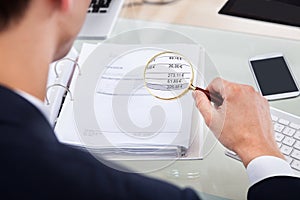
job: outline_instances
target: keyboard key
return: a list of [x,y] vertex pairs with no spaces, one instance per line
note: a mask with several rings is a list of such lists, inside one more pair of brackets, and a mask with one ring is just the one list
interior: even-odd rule
[[300,124],[291,123],[289,126],[292,128],[296,129],[296,130],[300,129]]
[[284,125],[288,125],[290,122],[288,120],[284,119],[279,119],[278,122]]
[[281,124],[275,123],[274,126],[274,130],[278,132],[282,132],[282,130],[283,130],[285,126]]
[[89,7],[87,11],[89,13],[106,13],[108,10],[111,3],[111,0],[92,0]]
[[282,133],[288,136],[293,136],[296,131],[294,131],[296,130],[288,127],[286,127],[283,131]]
[[285,160],[290,164],[291,164],[293,160],[294,159],[288,156],[285,156]]
[[294,149],[291,154],[291,157],[296,159],[299,160],[300,160],[300,151],[298,150],[296,150]]
[[104,0],[102,4],[102,7],[107,8],[108,8],[111,2],[111,0]]
[[299,171],[300,171],[300,161],[298,160],[293,160],[291,164],[291,167]]
[[289,137],[285,137],[283,141],[283,144],[285,144],[289,146],[292,146],[295,142],[296,140],[293,138]]
[[285,155],[290,155],[291,151],[292,153],[293,148],[289,146],[283,145],[282,146],[280,149],[281,152]]
[[295,135],[294,136],[295,139],[300,140],[300,131],[297,131]]
[[300,141],[296,141],[296,142],[293,147],[299,150],[300,150]]
[[277,142],[281,142],[283,140],[284,136],[284,135],[278,132],[275,132],[275,138]]

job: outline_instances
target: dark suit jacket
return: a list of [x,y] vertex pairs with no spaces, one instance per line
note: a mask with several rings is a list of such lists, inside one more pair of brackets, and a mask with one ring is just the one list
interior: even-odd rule
[[[103,164],[87,153],[67,146],[59,143],[53,131],[48,122],[39,110],[26,100],[13,92],[5,88],[0,86],[0,156],[1,160],[0,169],[0,195],[1,199],[109,199],[148,200],[183,199],[199,199],[192,189],[180,189],[170,184],[160,181],[132,173],[127,173],[112,169]],[[287,186],[292,186],[290,191],[294,194],[299,193],[291,183],[296,184],[300,190],[300,181],[292,178],[274,178],[269,181],[264,181],[251,188],[249,196],[253,199],[257,199],[262,195],[260,191],[268,195],[273,191],[272,187]],[[267,199],[274,199],[271,194]]]

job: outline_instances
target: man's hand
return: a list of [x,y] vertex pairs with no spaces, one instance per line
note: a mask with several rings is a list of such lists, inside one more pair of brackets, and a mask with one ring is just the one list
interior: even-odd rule
[[193,94],[198,108],[201,113],[202,114],[207,125],[224,146],[238,154],[245,166],[247,166],[250,161],[259,156],[267,155],[274,156],[284,159],[284,157],[279,150],[274,138],[273,125],[271,119],[268,101],[250,86],[232,83],[219,78],[217,78],[209,84],[208,89],[210,93],[222,96],[223,100],[223,104],[219,106],[215,106],[207,99],[206,95],[199,91],[195,91]]

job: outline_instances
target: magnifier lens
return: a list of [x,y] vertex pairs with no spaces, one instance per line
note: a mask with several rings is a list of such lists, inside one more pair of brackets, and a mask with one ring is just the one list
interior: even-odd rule
[[193,79],[193,72],[191,64],[181,55],[173,52],[163,52],[153,57],[148,63],[145,69],[144,78],[146,87],[151,94],[156,97],[162,99],[174,99],[182,95],[187,92],[190,86]]

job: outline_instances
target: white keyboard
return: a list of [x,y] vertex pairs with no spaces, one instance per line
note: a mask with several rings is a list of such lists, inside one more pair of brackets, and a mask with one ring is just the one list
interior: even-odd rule
[[[275,108],[270,107],[271,113],[271,115],[274,127],[275,137],[277,143],[281,151],[285,156],[287,161],[290,165],[293,170],[295,170],[296,174],[300,174],[300,117],[291,114]],[[226,151],[225,154],[233,158],[240,160],[240,158],[234,152],[230,151]]]

